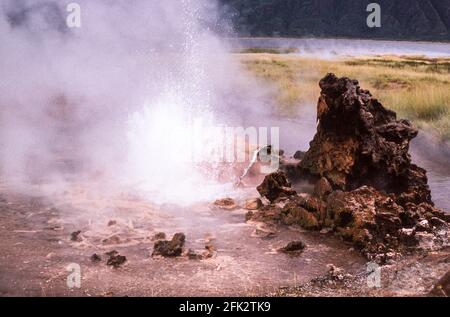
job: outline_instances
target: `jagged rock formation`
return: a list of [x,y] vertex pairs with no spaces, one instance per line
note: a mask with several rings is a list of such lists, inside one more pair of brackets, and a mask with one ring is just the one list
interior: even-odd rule
[[289,169],[291,178],[303,179],[316,182],[312,194],[294,192],[286,174],[282,171],[268,175],[258,189],[261,195],[269,199],[271,203],[248,215],[248,219],[292,225],[298,225],[311,230],[319,230],[327,228],[345,240],[351,243],[369,258],[383,263],[402,253],[417,250],[431,250],[449,246],[449,229],[450,215],[434,207],[432,201],[425,170],[411,163],[411,159],[408,153],[410,140],[416,136],[418,132],[407,120],[397,120],[394,112],[385,108],[366,90],[360,88],[357,81],[346,78],[338,78],[333,74],[328,74],[319,82],[322,90],[317,109],[317,118],[319,122],[316,134],[303,158],[295,169]]
[[425,170],[411,163],[411,158],[408,152],[411,139],[417,136],[418,131],[406,120],[397,120],[395,112],[387,109],[376,99],[371,96],[370,92],[359,87],[358,81],[347,78],[338,78],[333,74],[329,74],[320,81],[321,95],[318,102],[317,111],[318,128],[317,132],[299,166],[302,172],[317,177],[323,176],[328,179],[334,188],[345,190],[352,190],[364,185],[372,186],[376,189],[396,194],[399,201],[403,204],[407,202],[419,203],[423,202],[432,204],[430,190],[427,184],[427,179]]

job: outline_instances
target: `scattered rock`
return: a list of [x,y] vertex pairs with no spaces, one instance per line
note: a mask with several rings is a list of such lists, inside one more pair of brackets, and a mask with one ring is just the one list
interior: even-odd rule
[[207,243],[205,246],[205,250],[202,252],[198,252],[190,248],[186,254],[187,256],[190,260],[198,260],[207,259],[213,257],[215,252],[216,252],[216,248],[210,243]]
[[187,253],[188,258],[191,260],[201,260],[203,258],[202,255],[198,253],[194,250],[193,249],[189,249]]
[[306,152],[302,151],[298,150],[300,151],[296,151],[294,155],[293,154],[293,158],[298,160],[302,160],[305,155]]
[[215,252],[216,252],[216,249],[214,245],[210,243],[209,243],[205,245],[205,250],[202,254],[202,257],[206,259],[209,258],[213,257]]
[[155,234],[152,238],[153,241],[158,240],[162,240],[166,239],[166,234],[163,232],[159,232]]
[[92,262],[96,263],[101,261],[102,260],[100,256],[98,254],[94,253],[90,258]]
[[261,200],[262,199],[256,198],[254,199],[250,199],[245,202],[244,208],[248,210],[256,210],[260,208],[263,204]]
[[430,294],[432,296],[449,297],[450,295],[450,271],[448,271],[435,285],[431,291]]
[[237,208],[237,204],[235,202],[232,198],[225,198],[223,199],[219,199],[214,202],[214,205],[222,209],[231,210],[233,210]]
[[81,232],[80,230],[76,231],[71,233],[71,238],[70,236],[71,241],[77,242],[81,242],[82,241],[82,237],[80,236]]
[[109,257],[107,261],[107,265],[110,266],[114,266],[112,267],[117,268],[119,267],[127,261],[126,257],[121,255],[115,250],[106,253]]
[[283,172],[279,171],[265,176],[264,180],[261,185],[258,186],[257,189],[261,196],[266,197],[270,202],[274,202],[277,199],[281,197],[286,197],[296,195],[296,191],[292,188],[291,189],[291,184],[288,180],[286,174]]
[[117,221],[115,220],[110,220],[107,225],[110,226],[116,225],[117,223]]
[[172,240],[159,240],[155,242],[153,251],[152,256],[159,255],[166,257],[172,257],[179,256],[182,254],[184,245],[185,243],[185,235],[182,233],[176,233],[172,238]]
[[351,277],[351,275],[346,273],[345,272],[342,268],[336,267],[336,266],[332,264],[328,264],[327,267],[328,267],[328,271],[327,276],[330,280],[337,281],[342,281],[346,279]]
[[302,241],[298,240],[299,241],[292,241],[288,243],[285,247],[279,249],[280,252],[287,253],[298,253],[303,252],[306,246]]

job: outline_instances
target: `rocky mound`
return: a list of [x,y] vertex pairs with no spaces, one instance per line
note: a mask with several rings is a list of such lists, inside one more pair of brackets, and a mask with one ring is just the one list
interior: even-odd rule
[[[439,209],[434,208],[425,170],[411,163],[411,158],[408,152],[411,139],[419,133],[407,120],[397,120],[395,113],[385,108],[366,90],[360,88],[357,81],[346,78],[338,78],[333,74],[329,74],[319,82],[322,90],[317,109],[318,126],[316,135],[310,144],[310,148],[295,169],[290,168],[288,175],[281,171],[267,176],[258,188],[259,193],[270,201],[270,204],[260,207],[259,212],[253,212],[248,218],[289,224],[296,224],[308,229],[317,230],[328,228],[346,240],[351,242],[368,257],[382,262],[404,251],[439,248],[448,246],[450,216]],[[288,178],[314,181],[315,186],[313,194],[297,193],[291,188]]]
[[300,172],[307,176],[326,177],[334,188],[344,190],[353,190],[365,184],[376,189],[396,194],[396,198],[402,202],[427,203],[432,204],[430,190],[427,184],[427,179],[425,170],[411,163],[411,158],[408,152],[410,140],[417,136],[418,132],[407,120],[397,120],[395,112],[387,109],[366,90],[359,88],[358,81],[347,78],[338,78],[333,74],[329,74],[320,81],[321,95],[318,102],[317,111],[318,126],[316,135],[310,144],[310,148],[305,154],[299,165]]

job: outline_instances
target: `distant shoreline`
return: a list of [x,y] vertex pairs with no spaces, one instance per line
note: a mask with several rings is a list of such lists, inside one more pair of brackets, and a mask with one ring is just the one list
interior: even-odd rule
[[235,37],[222,37],[222,39],[227,40],[278,40],[276,39],[283,40],[349,40],[354,41],[377,42],[393,43],[400,42],[407,43],[430,44],[437,44],[450,45],[450,38],[448,41],[432,40],[423,40],[403,39],[399,39],[393,40],[395,39],[377,38],[361,38],[339,37],[287,37],[279,36],[275,37],[267,36],[258,36],[254,37],[248,36],[239,36]]

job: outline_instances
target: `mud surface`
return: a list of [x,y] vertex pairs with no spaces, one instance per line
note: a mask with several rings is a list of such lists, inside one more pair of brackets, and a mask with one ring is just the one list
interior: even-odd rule
[[[306,232],[297,228],[282,228],[270,227],[257,223],[245,223],[245,209],[231,211],[214,208],[213,204],[201,204],[184,210],[174,206],[155,206],[141,199],[123,194],[114,197],[95,194],[94,190],[80,186],[59,195],[33,197],[9,193],[2,186],[2,199],[0,203],[0,296],[53,296],[66,295],[99,296],[145,296],[262,295],[275,291],[282,286],[294,286],[326,273],[328,263],[344,267],[351,272],[356,272],[365,267],[365,261],[347,245],[326,234]],[[200,260],[192,260],[186,255],[173,258],[152,257],[155,233],[165,232],[168,238],[178,231],[186,234],[186,249],[202,252],[208,243],[214,248],[213,257]],[[81,266],[81,288],[68,289],[67,282],[69,272],[65,269],[71,262]],[[300,240],[307,244],[301,255],[293,257],[276,250],[295,240]],[[105,265],[109,257],[106,253],[114,250],[126,258],[126,262],[115,265]],[[81,231],[78,236],[82,241],[71,241],[71,233]]]

